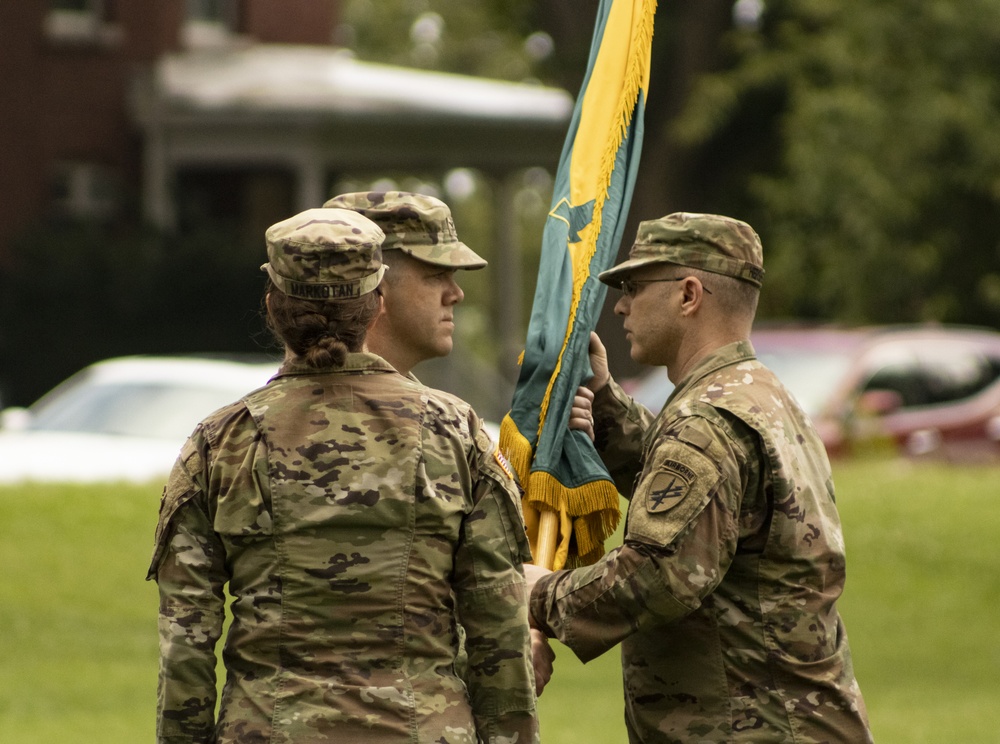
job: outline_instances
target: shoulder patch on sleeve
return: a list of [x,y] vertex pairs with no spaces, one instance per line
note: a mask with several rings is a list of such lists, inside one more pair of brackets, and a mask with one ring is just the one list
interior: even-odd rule
[[706,507],[723,477],[715,463],[706,453],[687,442],[673,437],[658,442],[651,454],[651,460],[642,475],[631,500],[626,528],[626,539],[654,545],[668,545]]
[[667,459],[661,465],[660,470],[653,475],[646,492],[646,498],[645,502],[647,511],[651,513],[668,511],[682,501],[692,486],[696,485],[698,478],[698,474],[687,466],[680,462]]
[[514,480],[513,472],[509,463],[500,450],[499,446],[497,446],[494,451],[494,455],[493,456],[496,462],[503,472],[512,480]]

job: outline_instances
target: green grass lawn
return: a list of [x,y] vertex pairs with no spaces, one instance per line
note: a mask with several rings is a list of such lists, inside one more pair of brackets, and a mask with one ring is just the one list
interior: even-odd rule
[[[881,744],[984,744],[999,741],[992,716],[1000,696],[1000,615],[995,606],[1000,598],[1000,469],[963,469],[892,462],[837,464],[835,472],[848,549],[848,586],[840,607],[848,625],[858,678],[865,694],[876,739]],[[143,581],[150,553],[160,487],[91,486],[0,487],[0,741],[33,744],[60,742],[139,744],[153,740],[157,652],[155,586]],[[585,666],[557,643],[556,675],[540,702],[544,744],[625,744],[618,660],[615,651]]]

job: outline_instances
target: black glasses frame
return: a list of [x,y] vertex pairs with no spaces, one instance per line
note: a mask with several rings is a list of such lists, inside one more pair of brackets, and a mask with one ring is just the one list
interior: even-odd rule
[[[639,285],[651,283],[664,282],[675,282],[684,280],[689,277],[677,277],[675,278],[643,279],[623,279],[619,284],[619,288],[622,293],[629,297],[634,297],[639,288]],[[711,290],[702,283],[702,287],[706,293],[712,294]]]

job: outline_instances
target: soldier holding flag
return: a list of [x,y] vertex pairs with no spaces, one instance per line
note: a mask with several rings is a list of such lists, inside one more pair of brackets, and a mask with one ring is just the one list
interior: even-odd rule
[[756,359],[749,337],[764,273],[759,237],[747,223],[721,216],[681,213],[642,223],[627,261],[600,274],[600,280],[623,291],[617,305],[635,361],[665,366],[676,389],[658,417],[631,400],[610,377],[604,349],[596,335],[591,336],[590,359],[594,375],[575,400],[570,425],[589,433],[621,492],[630,498],[624,542],[591,566],[552,572],[528,565],[533,624],[570,647],[585,662],[621,643],[627,729],[631,744],[715,742],[782,742],[860,744],[871,741],[864,702],[854,675],[847,636],[836,605],[845,583],[844,547],[829,462],[811,422],[775,375]]

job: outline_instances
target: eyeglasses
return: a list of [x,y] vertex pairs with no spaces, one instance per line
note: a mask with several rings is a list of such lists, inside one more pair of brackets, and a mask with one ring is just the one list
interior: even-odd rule
[[[622,279],[619,285],[620,292],[629,297],[634,297],[638,290],[640,285],[649,283],[666,282],[673,282],[682,281],[688,277],[677,277],[675,278],[643,279]],[[713,294],[706,286],[702,285],[702,287],[707,294]]]

